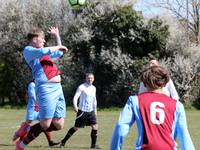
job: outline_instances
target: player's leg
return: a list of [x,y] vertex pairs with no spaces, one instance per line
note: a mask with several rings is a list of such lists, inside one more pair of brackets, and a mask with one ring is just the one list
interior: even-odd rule
[[91,126],[92,130],[91,131],[91,147],[90,148],[96,149],[100,149],[100,148],[96,143],[97,139],[98,125],[99,124],[94,124],[92,125]]
[[[30,130],[26,136],[21,140],[19,140],[16,144],[16,149],[23,148],[24,148],[40,134],[41,132],[46,131],[53,131],[58,130],[57,126],[55,126],[52,122],[52,118],[54,118],[54,115],[56,111],[58,98],[59,100],[62,93],[59,91],[57,93],[57,89],[58,90],[62,89],[60,84],[47,83],[47,84],[40,86],[42,87],[37,87],[36,91],[37,95],[39,112],[40,123],[34,124],[36,125],[31,126]],[[63,113],[62,108],[60,112]],[[64,110],[65,112],[65,108],[64,106]],[[61,123],[64,121],[60,121]],[[57,117],[60,118],[62,117]],[[61,124],[60,126],[62,126]],[[40,92],[37,92],[38,91]],[[63,114],[62,115],[63,117]]]
[[34,124],[34,125],[30,127],[30,129],[26,135],[21,139],[16,142],[16,150],[22,150],[32,141],[37,137],[38,137],[41,132],[43,132],[43,130],[40,124],[41,123],[38,123]]
[[24,122],[22,123],[20,129],[19,127],[18,131],[16,131],[13,137],[13,141],[15,141],[19,138],[21,138],[22,139],[27,133],[30,129],[30,126],[33,120],[38,120],[39,118],[39,112],[37,111],[35,111],[34,106],[35,105],[31,103],[34,103],[34,100],[30,99],[29,100],[26,110],[26,122]]
[[89,113],[88,118],[88,124],[92,125],[91,126],[91,130],[92,128],[91,132],[90,137],[91,135],[91,147],[89,148],[96,149],[102,149],[99,147],[100,146],[96,144],[97,138],[98,126],[96,116],[94,112],[90,112],[92,113]]
[[30,126],[30,123],[34,120],[38,120],[39,118],[39,112],[35,111],[34,108],[34,107],[27,105],[27,109],[26,120],[27,120],[29,121],[25,121],[29,123],[29,126],[28,127],[24,127],[23,130],[23,134],[21,134],[20,138],[16,143],[16,150],[23,150],[26,146],[29,143],[35,138],[43,131],[40,125],[40,123],[35,124],[32,126]]
[[54,146],[59,144],[61,142],[56,142],[52,140],[52,132],[47,132],[45,131],[44,133],[47,139],[49,146],[50,147]]
[[42,127],[45,131],[53,131],[62,129],[64,125],[64,120],[66,108],[65,108],[66,106],[64,96],[62,90],[61,84],[59,83],[46,83],[42,88],[38,88],[39,91],[41,92],[37,92],[40,94],[37,95],[39,100],[38,99],[39,112],[41,120],[40,123]]
[[60,143],[60,147],[64,147],[65,144],[70,137],[80,128],[84,127],[86,118],[85,119],[86,114],[87,113],[85,113],[80,110],[79,110],[76,115],[76,118],[74,127],[70,128],[65,136],[61,141]]
[[64,147],[66,142],[78,129],[77,127],[74,127],[70,128],[65,136],[61,141],[60,143],[60,147]]
[[[29,131],[28,132],[24,137],[19,139],[16,143],[16,150],[23,150],[26,146],[27,148],[27,145],[37,137],[38,137],[40,133],[44,131],[43,128],[44,125],[42,127],[41,123],[42,119],[40,122],[35,124],[31,126]],[[46,124],[50,124],[52,119],[48,120],[50,119],[43,119],[45,120],[44,122],[46,123],[42,123],[45,124],[47,126]],[[35,118],[34,120],[37,120],[38,118],[37,119]]]
[[32,141],[36,138],[38,137],[41,132],[45,132],[44,131],[49,129],[50,131],[57,130],[57,129],[52,123],[52,119],[41,119],[40,122],[35,124],[36,125],[31,126],[29,132],[28,131],[27,135],[24,136],[23,139],[18,140],[16,143],[16,150],[22,150]]
[[20,127],[14,134],[12,140],[15,141],[19,138],[20,138],[24,137],[26,133],[27,133],[30,128],[31,122],[33,121],[25,121],[27,122],[22,122]]

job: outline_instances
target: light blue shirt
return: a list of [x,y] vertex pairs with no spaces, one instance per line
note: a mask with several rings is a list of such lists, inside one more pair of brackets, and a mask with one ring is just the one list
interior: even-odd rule
[[48,80],[45,73],[41,63],[40,60],[43,56],[47,56],[47,55],[51,57],[52,58],[58,58],[62,56],[63,54],[63,52],[59,50],[54,51],[56,52],[51,52],[49,47],[41,48],[37,48],[30,46],[26,46],[23,51],[23,54],[25,59],[27,63],[30,67],[32,71],[32,74],[35,80],[36,85],[40,85],[39,84],[48,82]]

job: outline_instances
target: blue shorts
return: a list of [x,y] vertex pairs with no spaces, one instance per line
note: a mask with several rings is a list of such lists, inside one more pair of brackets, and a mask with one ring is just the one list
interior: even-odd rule
[[63,94],[62,87],[60,83],[46,83],[38,86],[36,84],[36,94],[38,103],[39,113],[39,118],[42,119],[59,118],[64,118],[65,116],[66,108],[65,99]]
[[29,98],[26,110],[26,120],[32,120],[30,121],[39,120],[39,112],[35,111],[34,108],[35,104],[35,100],[31,98]]

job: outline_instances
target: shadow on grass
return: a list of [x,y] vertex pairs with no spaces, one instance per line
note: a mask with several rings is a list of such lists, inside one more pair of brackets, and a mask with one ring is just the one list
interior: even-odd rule
[[67,149],[80,150],[89,150],[90,148],[89,147],[79,146],[66,146],[63,148]]
[[[66,146],[63,148],[67,149],[80,150],[80,149],[83,150],[88,150],[89,148],[90,147],[78,146]],[[42,147],[46,149],[46,148],[61,149],[62,149],[62,148],[54,146],[55,147],[43,146],[39,145],[35,146],[34,145],[31,145],[27,147],[34,148],[42,148]],[[0,147],[15,147],[15,144],[0,144]]]
[[13,144],[0,144],[0,146],[5,147],[16,146]]

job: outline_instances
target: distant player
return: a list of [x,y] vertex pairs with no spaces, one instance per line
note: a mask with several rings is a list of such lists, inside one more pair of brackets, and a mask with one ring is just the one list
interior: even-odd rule
[[[32,122],[36,120],[39,120],[39,116],[38,107],[36,96],[35,89],[35,84],[34,82],[30,82],[28,86],[28,102],[26,110],[26,121],[22,123],[20,128],[16,131],[13,137],[13,141],[16,141],[24,131],[25,133],[27,129],[28,130],[29,130]],[[55,142],[52,139],[52,133],[50,132],[44,132],[45,135],[48,141],[48,143],[50,147],[59,144]]]
[[[179,100],[180,99],[176,89],[172,80],[170,79],[172,78],[170,78],[168,83],[163,87],[163,90],[166,95],[171,97],[172,98],[176,100]],[[154,58],[152,58],[149,62],[149,66],[160,66],[160,63]],[[139,94],[147,91],[147,88],[145,87],[143,82],[141,82],[139,88]]]
[[[80,85],[76,91],[73,100],[74,109],[77,114],[74,127],[70,128],[65,137],[61,140],[60,147],[64,147],[64,146],[66,142],[79,128],[84,128],[82,127],[90,125],[92,129],[91,132],[91,146],[90,148],[96,149],[100,149],[100,148],[97,144],[96,146],[97,134],[98,126],[96,117],[97,115],[97,107],[96,92],[96,88],[93,84],[94,80],[94,75],[91,73],[87,73],[86,76],[86,82]],[[78,98],[79,100],[79,106],[78,103]],[[79,98],[80,96],[80,100]]]
[[167,72],[163,67],[159,66],[151,66],[143,71],[141,79],[147,88],[148,91],[138,95],[139,96],[130,96],[125,106],[121,112],[120,116],[113,133],[111,145],[109,150],[121,150],[124,139],[133,123],[136,121],[138,129],[138,136],[137,141],[135,145],[135,150],[177,150],[176,137],[178,136],[182,150],[195,150],[194,146],[190,137],[187,127],[186,118],[184,108],[181,102],[173,99],[165,95],[163,88],[169,81],[169,76]]

